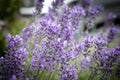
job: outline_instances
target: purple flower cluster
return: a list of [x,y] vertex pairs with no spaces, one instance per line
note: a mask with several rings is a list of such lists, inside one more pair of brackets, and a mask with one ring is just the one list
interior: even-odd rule
[[[23,29],[22,36],[23,37],[21,37],[17,35],[13,37],[10,35],[7,36],[8,41],[9,41],[7,54],[3,57],[0,58],[0,79],[15,80],[19,79],[22,80],[40,80],[42,76],[42,72],[47,72],[49,73],[56,72],[56,75],[59,76],[59,80],[78,80],[79,72],[82,72],[88,70],[92,71],[92,77],[89,78],[93,78],[94,75],[98,75],[98,71],[99,69],[102,73],[100,80],[105,79],[114,73],[114,69],[112,69],[118,65],[115,64],[118,64],[120,55],[120,46],[116,46],[115,48],[109,48],[109,43],[110,43],[114,40],[116,35],[118,31],[117,28],[110,28],[107,34],[108,35],[103,34],[99,35],[96,37],[91,34],[87,31],[87,33],[83,32],[84,34],[82,39],[78,41],[76,38],[77,37],[76,33],[79,32],[79,28],[84,21],[82,20],[85,20],[87,24],[91,25],[87,25],[88,28],[91,27],[92,22],[89,23],[90,19],[93,22],[100,13],[102,9],[101,6],[89,7],[87,8],[83,6],[79,5],[73,6],[75,7],[70,8],[66,5],[63,6],[62,10],[59,14],[59,6],[63,5],[63,0],[57,0],[52,3],[53,6],[56,10],[49,9],[49,12],[44,15],[46,16],[41,17],[39,23],[34,22],[34,23],[27,27]],[[37,6],[39,13],[41,10],[41,8],[43,0],[37,0],[36,6]],[[92,2],[92,0],[83,0],[84,5],[89,6]],[[44,80],[48,79],[46,78],[47,79],[42,79]]]
[[69,80],[67,79],[72,80],[77,80],[78,78],[78,69],[73,67],[65,66],[62,68],[62,71],[61,80]]
[[[92,57],[94,63],[97,64],[96,66],[92,67],[94,76],[96,73],[96,75],[100,75],[101,76],[100,79],[102,80],[111,78],[109,77],[113,75],[116,73],[115,68],[115,66],[116,68],[119,63],[119,61],[120,55],[119,57],[120,53],[120,46],[116,46],[115,48],[100,48],[102,49],[97,48],[95,54],[93,55],[93,59]],[[99,74],[98,71],[101,71]]]
[[41,12],[42,8],[43,8],[43,4],[44,0],[36,0],[35,4],[36,2],[36,8],[37,12]]
[[9,42],[8,48],[8,52],[6,54],[4,58],[2,58],[0,66],[2,66],[0,70],[0,75],[2,79],[9,79],[15,76],[12,75],[16,75],[17,77],[21,77],[21,80],[24,75],[24,68],[26,64],[26,60],[28,55],[28,51],[23,47],[22,48],[23,42],[23,41],[21,37],[17,35],[15,37],[11,37],[10,33],[7,37],[7,38]]
[[83,6],[90,6],[93,2],[93,0],[82,0]]
[[54,9],[58,8],[58,7],[63,5],[64,1],[65,0],[56,0],[52,2],[52,5]]
[[[114,39],[118,31],[116,28],[110,28],[108,32],[108,35],[106,36],[102,34],[103,35],[98,36],[97,40],[96,38],[94,42],[95,46],[95,50],[94,53],[92,57],[92,63],[96,64],[96,66],[92,66],[91,64],[91,68],[93,69],[91,69],[93,73],[93,75],[98,74],[96,75],[101,75],[100,80],[109,79],[110,77],[111,76],[115,74],[116,73],[115,71],[115,67],[119,64],[120,60],[119,62],[120,52],[120,46],[116,46],[115,48],[111,48],[107,47],[109,46],[109,42],[110,44]],[[101,73],[97,73],[100,71],[101,71]]]
[[112,42],[115,38],[115,37],[119,30],[117,28],[113,27],[114,28],[110,28],[108,34],[107,39],[108,43]]
[[92,28],[94,25],[93,26],[94,19],[95,21],[98,16],[99,16],[103,9],[103,7],[99,5],[94,6],[96,7],[89,7],[87,11],[87,16],[89,17],[86,22],[86,25],[88,29]]

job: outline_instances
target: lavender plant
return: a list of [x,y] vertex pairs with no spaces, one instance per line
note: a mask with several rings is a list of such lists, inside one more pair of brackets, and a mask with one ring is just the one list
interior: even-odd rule
[[[113,27],[108,30],[107,34],[102,33],[104,34],[97,35],[97,37],[91,34],[90,34],[88,30],[95,26],[94,25],[93,22],[95,21],[97,17],[103,9],[101,6],[97,6],[93,7],[89,6],[92,4],[92,0],[83,0],[83,5],[77,5],[71,8],[64,4],[63,5],[64,0],[57,0],[52,3],[54,9],[50,8],[48,13],[47,13],[41,18],[40,19],[39,23],[35,22],[34,22],[29,26],[23,29],[22,36],[17,36],[13,37],[9,34],[7,37],[8,41],[9,41],[7,54],[3,57],[0,58],[0,79],[3,80],[79,80],[80,73],[82,73],[86,71],[90,71],[91,73],[90,77],[89,78],[90,80],[94,80],[96,76],[97,76],[99,80],[109,80],[110,76],[114,75],[115,74],[119,76],[120,76],[119,72],[116,67],[118,67],[120,62],[119,58],[120,56],[120,46],[117,46],[113,48],[109,48],[109,44],[114,40],[116,35],[119,31],[117,27]],[[77,36],[82,23],[84,23],[84,19],[85,21],[85,26],[87,26],[87,30],[81,35],[79,35],[84,37],[82,38]],[[37,12],[41,12],[41,5],[43,5],[42,2],[37,0]],[[59,9],[60,5],[63,10],[62,9],[61,13]],[[107,19],[111,19],[115,17],[110,17]],[[112,26],[116,26],[114,25],[112,24]]]

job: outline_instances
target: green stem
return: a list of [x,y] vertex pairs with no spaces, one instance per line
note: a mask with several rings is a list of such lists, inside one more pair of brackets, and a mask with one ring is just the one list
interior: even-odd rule
[[39,73],[37,79],[37,80],[41,80],[42,76],[44,73],[44,71],[43,71]]
[[50,79],[48,80],[52,80],[52,71],[50,74]]
[[92,71],[89,77],[89,80],[94,80],[94,75],[95,75],[93,71]]

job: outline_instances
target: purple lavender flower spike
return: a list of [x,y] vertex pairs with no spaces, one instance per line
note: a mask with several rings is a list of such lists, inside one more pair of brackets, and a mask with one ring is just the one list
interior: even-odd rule
[[52,3],[53,9],[55,9],[62,5],[63,5],[64,1],[65,0],[54,0]]
[[115,48],[114,53],[115,54],[120,55],[120,46],[117,45]]
[[28,78],[24,79],[27,80],[31,80]]
[[44,0],[36,0],[35,4],[36,2],[36,9],[40,14],[42,7],[43,9],[43,4]]
[[98,48],[105,46],[109,45],[108,44],[107,40],[105,36],[106,35],[100,34],[96,40],[95,39],[95,44],[96,44]]
[[22,32],[23,32],[22,37],[24,41],[30,41],[30,37],[31,39],[33,34],[34,34],[35,26],[36,25],[32,24],[31,25],[25,28],[24,28]]
[[23,43],[22,37],[21,39],[20,36],[16,35],[13,39],[11,36],[11,39],[10,39],[8,47],[11,48],[16,47],[16,48],[22,45]]
[[13,75],[11,80],[17,80],[17,79],[16,75]]
[[10,47],[14,47],[15,46],[15,42],[14,41],[10,41],[9,46]]
[[67,66],[61,70],[64,70],[62,71],[61,80],[69,80],[67,79],[73,80],[77,80],[78,78],[78,70],[77,69],[72,67]]
[[90,57],[86,57],[85,59],[80,62],[80,66],[84,69],[82,69],[83,71],[89,67],[91,62],[91,58]]
[[10,41],[12,37],[11,38],[11,34],[8,34],[7,36],[7,40]]
[[104,8],[100,5],[98,5],[92,8],[93,7],[90,7],[88,9],[88,14],[91,19],[96,19],[97,15],[98,17],[100,13],[103,9]]
[[108,18],[108,20],[111,20],[116,19],[117,16],[113,13],[111,13],[113,12],[109,13]]
[[114,28],[110,28],[108,34],[107,39],[108,43],[112,42],[115,38],[117,33],[118,33],[119,30],[117,28],[113,27]]
[[93,0],[82,0],[83,7],[84,6],[90,6],[93,2]]

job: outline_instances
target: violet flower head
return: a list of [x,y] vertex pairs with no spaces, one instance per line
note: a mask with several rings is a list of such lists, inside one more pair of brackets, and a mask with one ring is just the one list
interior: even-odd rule
[[[111,49],[104,49],[104,51],[105,51],[103,56],[101,58],[103,59],[100,60],[103,72],[104,72],[103,75],[106,71],[108,74],[109,75],[114,74],[114,69],[112,69],[112,68],[117,65],[114,64],[118,64],[119,55],[117,54],[116,54],[116,50],[117,52],[119,53],[120,50],[118,50],[118,51],[116,49],[115,51],[115,48]],[[112,64],[111,65],[111,63],[112,63]]]
[[83,6],[90,6],[93,2],[93,0],[82,0]]
[[91,19],[96,19],[97,15],[98,17],[99,15],[103,9],[104,8],[100,5],[98,5],[92,8],[93,7],[90,7],[88,9],[88,14]]
[[114,28],[110,28],[108,34],[107,39],[108,43],[112,42],[115,38],[117,34],[119,31],[117,28],[113,27]]
[[11,34],[8,34],[6,38],[9,42],[10,41],[12,37],[11,38]]
[[65,0],[53,0],[52,4],[53,8],[54,9],[58,8],[58,7],[63,5],[64,1]]
[[29,43],[30,39],[30,37],[31,39],[33,34],[34,36],[34,33],[35,25],[33,24],[31,25],[26,28],[24,28],[22,32],[23,32],[22,37],[24,42],[25,40],[27,42],[28,41]]
[[88,49],[92,47],[94,41],[94,37],[93,36],[88,34],[84,34],[84,39],[82,43],[83,43],[82,48],[83,46],[82,50],[86,52],[87,50]]
[[91,62],[91,58],[90,57],[86,57],[85,59],[80,62],[80,64],[82,68],[83,71],[89,67]]
[[36,0],[35,4],[36,2],[36,9],[40,14],[42,7],[43,9],[43,4],[44,0]]
[[102,34],[101,34],[97,36],[99,37],[95,40],[95,44],[96,44],[98,48],[100,48],[104,46],[107,46],[108,44],[108,42],[106,36]]
[[115,48],[114,52],[115,56],[116,54],[119,55],[120,53],[120,46],[117,45]]
[[[79,5],[77,5],[73,7],[71,11],[71,14],[75,14],[70,16],[79,17],[84,16],[86,15],[85,11],[83,7]],[[76,13],[76,16],[75,15]]]
[[112,20],[116,19],[117,16],[113,13],[109,13],[108,18],[108,20]]
[[13,75],[11,80],[17,80],[16,75]]
[[23,43],[22,37],[21,39],[20,36],[16,35],[13,39],[9,34],[7,38],[9,41],[9,45],[8,46],[9,48],[13,48],[14,47],[15,48],[20,47]]
[[76,68],[72,67],[69,67],[67,66],[61,70],[64,70],[62,71],[61,80],[69,80],[67,79],[72,80],[77,80],[78,78],[78,70]]
[[[11,79],[13,75],[16,75],[16,77],[23,77],[24,73],[24,69],[26,65],[26,60],[28,56],[29,53],[28,52],[26,49],[27,48],[22,47],[23,43],[23,40],[20,36],[16,35],[15,37],[11,37],[9,34],[8,37],[9,35],[8,40],[9,40],[8,51],[4,58],[3,59],[2,63],[0,65],[2,65],[2,72],[0,69],[0,74],[2,75],[2,79]],[[5,76],[6,75],[8,76]]]
[[85,10],[82,6],[78,5],[77,5],[75,6],[74,6],[70,12],[71,24],[74,28],[75,29],[77,29],[80,23],[80,22],[85,15],[86,17],[86,13]]
[[102,12],[103,8],[101,5],[97,5],[93,7],[88,7],[86,13],[86,17],[88,17],[86,21],[86,24],[85,25],[87,29],[88,30],[94,27],[94,22],[100,14]]

